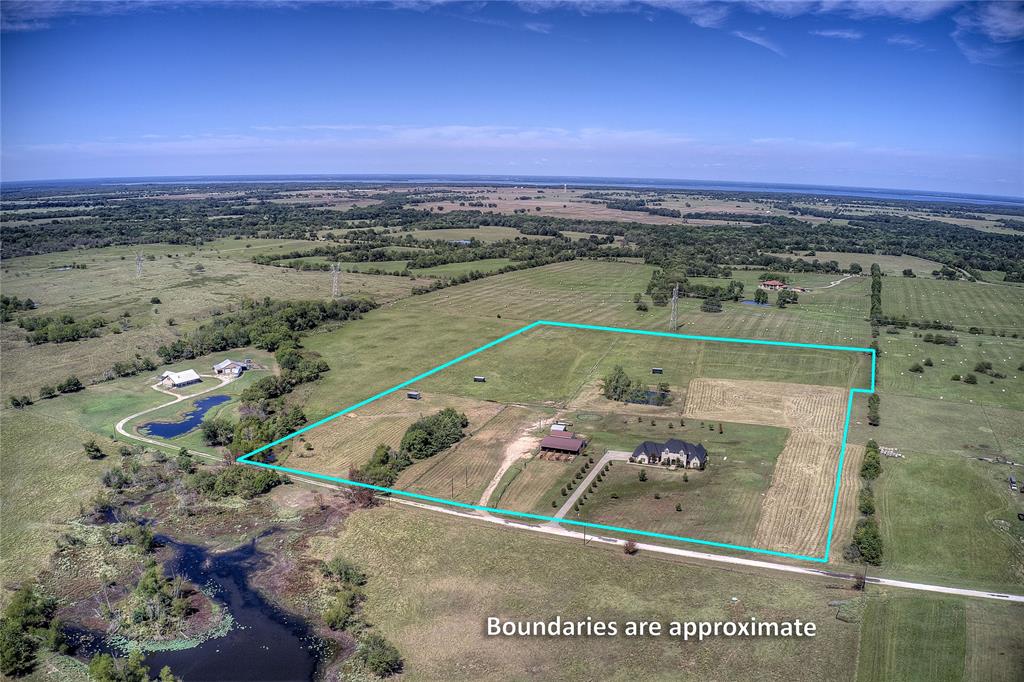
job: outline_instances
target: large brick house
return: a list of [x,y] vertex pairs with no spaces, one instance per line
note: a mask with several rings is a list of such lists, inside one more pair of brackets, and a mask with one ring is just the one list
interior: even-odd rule
[[702,444],[694,444],[676,439],[670,439],[663,443],[651,441],[644,441],[635,448],[631,457],[632,461],[642,464],[662,464],[666,462],[690,469],[698,469],[703,470],[707,464],[707,451]]

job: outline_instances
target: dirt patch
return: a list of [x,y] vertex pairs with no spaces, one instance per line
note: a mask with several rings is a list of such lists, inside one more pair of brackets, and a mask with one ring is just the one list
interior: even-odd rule
[[542,419],[539,423],[525,425],[517,438],[506,446],[501,464],[498,470],[482,494],[478,504],[486,506],[505,473],[520,459],[527,458],[534,449],[538,447],[543,437],[538,435],[533,435],[534,431],[550,425],[555,421],[557,417]]
[[790,429],[790,434],[776,462],[771,484],[765,497],[754,539],[755,546],[781,551],[815,556],[824,554],[830,509],[838,463],[847,395],[844,389],[821,386],[755,381],[702,379],[690,382],[685,410],[686,417],[785,427]]

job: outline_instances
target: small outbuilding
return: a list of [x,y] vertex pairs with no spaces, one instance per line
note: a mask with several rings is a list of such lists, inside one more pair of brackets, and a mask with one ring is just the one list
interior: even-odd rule
[[473,381],[478,383],[482,383],[486,382],[486,377],[482,376],[473,376]]
[[199,374],[194,369],[188,369],[181,372],[177,372],[165,371],[160,378],[160,383],[166,387],[177,388],[201,382],[202,380]]
[[409,399],[418,400],[422,397],[420,391],[407,391],[407,398]]
[[651,371],[652,374],[659,375],[663,374],[663,368],[659,367],[653,367]]
[[222,375],[239,376],[248,368],[245,362],[237,362],[230,359],[226,359],[212,366],[215,374]]

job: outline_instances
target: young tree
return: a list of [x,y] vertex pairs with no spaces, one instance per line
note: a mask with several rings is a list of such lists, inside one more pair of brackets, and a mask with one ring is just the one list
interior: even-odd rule
[[397,648],[381,635],[372,632],[364,638],[359,644],[355,657],[360,662],[372,673],[381,677],[385,677],[401,672],[403,663],[400,653]]

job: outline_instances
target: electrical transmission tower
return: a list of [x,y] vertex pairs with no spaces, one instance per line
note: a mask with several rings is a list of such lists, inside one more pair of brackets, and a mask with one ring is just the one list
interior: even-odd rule
[[136,253],[136,274],[137,278],[141,277],[143,270],[143,253],[141,250]]
[[674,287],[671,303],[670,331],[675,332],[678,327],[678,305],[679,285],[677,282]]
[[332,299],[338,298],[340,294],[339,282],[340,268],[338,263],[332,263],[331,267],[332,279],[332,291],[331,295]]

